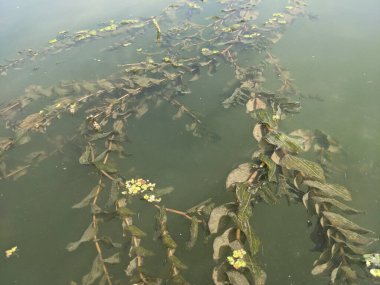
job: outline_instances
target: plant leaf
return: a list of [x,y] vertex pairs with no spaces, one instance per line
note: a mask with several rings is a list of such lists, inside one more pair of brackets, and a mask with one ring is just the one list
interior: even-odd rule
[[106,202],[106,207],[109,207],[115,204],[117,200],[119,193],[119,182],[122,180],[118,179],[115,179],[117,180],[113,180],[111,186],[109,193],[109,197],[107,203]]
[[220,221],[223,217],[227,216],[230,210],[226,205],[222,205],[213,209],[210,215],[208,223],[208,227],[211,234],[217,233],[219,231],[219,227]]
[[133,272],[137,269],[138,265],[138,258],[136,257],[132,259],[128,265],[125,271],[127,276],[132,276]]
[[[99,184],[94,187],[93,188],[87,196],[80,202],[72,206],[72,208],[82,208],[88,206],[89,204],[96,195],[97,191],[98,192],[98,187],[103,188],[103,185]],[[101,189],[99,190],[100,192],[101,190]]]
[[190,239],[187,243],[186,245],[188,249],[189,249],[193,248],[196,243],[198,236],[198,230],[199,226],[198,225],[198,221],[196,217],[192,217],[192,219],[190,229]]
[[328,262],[321,264],[317,265],[313,268],[311,272],[313,276],[314,275],[318,275],[321,274],[330,268],[332,265],[331,261],[328,261]]
[[222,264],[215,267],[214,267],[212,275],[212,280],[213,278],[214,285],[224,285],[226,281],[225,273],[226,273],[227,266],[223,263]]
[[143,256],[141,257],[150,256],[154,256],[154,253],[151,251],[140,246],[136,246],[132,248],[131,254],[133,254],[137,256]]
[[322,196],[333,197],[339,197],[347,201],[351,201],[352,199],[350,192],[343,186],[335,184],[322,183],[317,181],[308,180],[304,180],[303,183],[307,186],[312,187],[318,190],[319,191],[316,191],[317,194],[321,194]]
[[276,163],[271,159],[267,156],[261,153],[260,152],[259,158],[267,167],[268,176],[268,180],[270,181],[274,181],[275,176],[276,172]]
[[312,178],[316,179],[320,181],[325,181],[325,178],[323,170],[321,166],[317,163],[301,158],[288,154],[287,154],[280,160],[280,165],[288,169],[300,171],[306,178]]
[[93,163],[98,170],[102,170],[108,173],[116,173],[119,171],[116,168],[107,163],[104,163],[100,161],[98,161]]
[[238,183],[244,182],[249,178],[251,174],[252,166],[250,163],[245,163],[241,164],[236,168],[230,172],[227,178],[226,183],[226,189],[228,190],[232,190],[234,186]]
[[120,263],[120,255],[119,253],[115,253],[115,254],[110,257],[109,257],[105,259],[103,259],[103,262],[111,264],[115,264]]
[[371,244],[379,240],[378,238],[369,238],[355,232],[348,230],[340,228],[336,228],[347,240],[355,244],[364,245],[366,246]]
[[327,211],[323,211],[322,213],[324,217],[326,217],[333,226],[348,230],[354,231],[360,233],[374,233],[373,231],[363,228],[349,220],[342,216],[336,213]]
[[128,225],[127,227],[126,225],[126,229],[134,236],[138,238],[141,238],[146,236],[146,233],[137,227],[138,226],[132,225]]
[[90,285],[94,283],[98,278],[102,276],[103,273],[102,264],[99,256],[97,256],[94,260],[92,266],[91,271],[82,278],[82,285]]
[[333,285],[337,279],[340,268],[340,264],[339,266],[333,269],[330,275],[330,280]]
[[257,119],[258,123],[267,125],[268,127],[272,129],[276,129],[277,127],[277,122],[274,120],[272,115],[268,110],[264,109],[256,109],[255,112],[251,113],[251,115],[252,117]]
[[234,270],[230,270],[232,271],[227,271],[226,273],[231,284],[234,285],[250,285],[249,281],[248,280],[245,276],[244,274],[240,273],[241,272]]
[[263,132],[265,131],[263,131],[265,127],[264,124],[256,123],[252,131],[252,134],[256,141],[259,142],[261,141],[263,137]]
[[181,270],[186,270],[188,267],[177,257],[174,255],[169,256],[168,258],[173,265],[177,268]]
[[66,248],[69,251],[73,251],[77,249],[81,243],[86,242],[91,240],[95,237],[97,230],[93,227],[92,222],[85,231],[80,239],[77,241],[69,243]]
[[165,233],[162,237],[163,244],[168,248],[175,249],[177,246],[176,242],[173,239],[170,235],[169,233]]
[[165,195],[167,195],[173,192],[174,191],[174,187],[170,186],[167,187],[155,189],[155,196],[157,197],[161,197]]
[[91,164],[92,160],[92,155],[93,151],[91,146],[87,145],[84,152],[80,157],[79,159],[79,163],[83,165],[87,165]]
[[229,246],[230,242],[229,235],[236,229],[232,227],[230,228],[229,228],[221,235],[215,238],[213,242],[213,259],[216,260],[220,259],[221,257],[221,248],[227,246]]
[[89,141],[92,142],[97,140],[102,139],[107,137],[113,133],[111,130],[110,132],[98,133],[94,134],[90,136]]
[[356,271],[352,270],[349,266],[345,265],[342,265],[341,268],[342,274],[344,274],[344,276],[348,279],[352,281],[357,279],[357,275]]
[[109,151],[107,148],[106,150],[105,150],[96,157],[94,159],[93,163],[102,162]]
[[333,198],[330,198],[324,197],[315,196],[311,199],[316,203],[326,203],[334,206],[338,208],[344,212],[351,214],[355,214],[364,213],[364,211],[357,210]]
[[120,217],[124,219],[125,218],[127,218],[135,214],[133,211],[128,208],[124,207],[119,207],[118,209],[117,207],[117,212]]
[[284,133],[277,131],[272,131],[267,134],[264,138],[268,143],[276,146],[288,152],[298,153],[299,152],[303,151],[302,144],[297,138],[290,137],[290,136]]

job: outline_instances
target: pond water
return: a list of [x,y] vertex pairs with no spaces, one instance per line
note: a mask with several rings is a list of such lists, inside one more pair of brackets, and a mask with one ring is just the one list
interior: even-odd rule
[[[351,206],[365,211],[365,214],[353,216],[352,220],[379,235],[380,186],[380,111],[380,80],[380,38],[377,31],[380,26],[380,2],[376,0],[358,1],[307,1],[307,15],[300,16],[287,26],[281,39],[268,48],[289,71],[300,92],[294,97],[302,103],[301,113],[286,117],[280,128],[287,131],[298,129],[322,130],[337,139],[345,152],[334,161],[341,170],[329,176],[329,181],[347,186],[352,195]],[[0,284],[38,285],[45,284],[61,285],[80,280],[90,269],[96,254],[93,243],[82,244],[75,252],[68,252],[65,245],[78,239],[92,220],[89,209],[72,209],[99,181],[97,170],[79,164],[78,159],[83,152],[85,143],[72,136],[87,114],[78,114],[73,116],[65,115],[54,121],[45,134],[32,134],[30,142],[13,148],[4,154],[7,174],[23,163],[26,154],[40,149],[54,154],[28,169],[28,173],[17,180],[3,177],[0,181],[0,253],[17,245],[18,250],[12,258],[0,257]],[[217,205],[235,199],[224,189],[227,174],[239,164],[249,161],[258,145],[251,135],[254,123],[243,107],[239,105],[226,109],[222,103],[239,86],[230,63],[220,60],[216,73],[211,77],[203,70],[199,80],[186,82],[186,87],[192,92],[176,99],[196,113],[216,137],[197,138],[185,129],[188,119],[172,120],[177,111],[170,103],[164,102],[141,117],[129,119],[126,127],[129,140],[123,144],[127,154],[124,159],[113,158],[125,178],[146,177],[161,187],[174,186],[175,192],[163,197],[165,207],[185,210],[210,197]],[[7,60],[17,57],[17,52],[29,49],[44,50],[60,31],[66,30],[72,32],[87,29],[100,29],[99,23],[129,19],[143,19],[148,22],[151,16],[159,16],[173,1],[70,0],[66,1],[26,0],[12,1],[0,0],[0,65],[7,64]],[[195,56],[189,51],[180,56],[174,49],[161,47],[156,41],[156,31],[151,23],[150,28],[137,35],[132,42],[120,47],[120,42],[131,40],[122,33],[78,44],[67,50],[57,53],[53,50],[44,55],[3,71],[0,77],[0,107],[24,95],[24,91],[29,85],[53,86],[64,80],[98,80],[122,71],[121,65],[145,61],[148,53],[163,52],[152,56],[157,62],[165,56],[186,57]],[[310,237],[312,230],[307,221],[316,222],[300,203],[290,204],[283,198],[275,205],[259,203],[254,206],[252,225],[261,242],[257,260],[268,276],[266,285],[329,284],[329,275],[311,276],[312,263],[320,255]],[[205,235],[201,234],[197,244],[192,251],[178,250],[178,255],[190,268],[182,274],[192,284],[213,284],[211,273],[216,263],[212,258],[212,237],[207,243],[202,241]],[[200,24],[208,23],[206,18],[220,13],[223,3],[208,1],[178,1],[192,3],[202,8],[179,11],[179,18],[167,22],[160,21],[163,42],[166,30],[175,27],[183,27],[186,18]],[[164,252],[153,237],[155,207],[136,206],[138,213],[135,223],[150,235],[144,239],[144,247]],[[188,223],[180,216],[168,213],[170,233],[181,247],[188,239]],[[256,6],[259,13],[256,23],[261,24],[288,4],[284,1],[264,0]],[[239,62],[246,66],[257,64],[265,52],[252,49],[241,50]],[[45,99],[35,102],[17,113],[14,121],[51,104],[55,100]],[[147,262],[147,267],[164,273],[166,264],[158,255]],[[116,284],[129,284],[122,269],[115,266],[110,272]],[[116,236],[116,242],[122,240],[120,222],[112,220],[105,230]],[[0,138],[12,137],[13,133],[1,120]],[[373,284],[377,282],[367,276],[358,284]],[[275,77],[267,79],[268,86],[276,86]],[[380,251],[376,242],[368,251]]]

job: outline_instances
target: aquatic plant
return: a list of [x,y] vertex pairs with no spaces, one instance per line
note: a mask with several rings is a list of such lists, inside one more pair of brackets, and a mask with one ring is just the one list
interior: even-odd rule
[[[341,146],[330,136],[321,131],[298,130],[288,133],[280,129],[282,120],[301,111],[301,104],[297,99],[298,92],[290,73],[270,51],[270,47],[281,38],[286,29],[297,17],[306,14],[304,1],[291,0],[285,8],[260,25],[255,22],[258,14],[256,6],[260,1],[235,1],[223,0],[221,12],[204,23],[192,23],[190,19],[168,29],[170,18],[182,9],[192,12],[201,10],[201,3],[182,1],[169,7],[159,16],[147,19],[112,21],[99,30],[81,30],[71,36],[65,33],[50,41],[51,46],[40,52],[30,52],[31,57],[74,46],[78,42],[96,40],[111,34],[125,32],[129,36],[111,46],[110,50],[132,43],[141,32],[151,27],[155,28],[157,45],[151,50],[140,50],[148,58],[141,62],[120,64],[121,72],[93,81],[70,81],[47,87],[32,85],[25,90],[25,95],[1,106],[0,117],[14,134],[0,140],[0,168],[3,179],[17,179],[27,174],[28,168],[36,166],[59,150],[65,142],[57,139],[55,151],[36,150],[27,155],[22,164],[11,170],[7,169],[8,162],[6,156],[12,155],[12,150],[28,143],[40,133],[48,132],[60,118],[73,121],[78,130],[67,140],[75,140],[83,149],[83,153],[77,158],[80,164],[99,173],[96,184],[81,201],[74,205],[75,209],[89,207],[91,220],[79,239],[67,245],[67,251],[75,251],[83,242],[93,242],[96,254],[88,273],[83,276],[81,284],[115,284],[120,277],[110,274],[113,265],[124,269],[129,284],[161,284],[166,281],[175,284],[189,284],[182,271],[190,269],[178,256],[182,250],[173,236],[168,213],[182,216],[190,228],[186,249],[194,248],[201,230],[212,238],[213,258],[217,263],[211,277],[215,284],[266,284],[266,274],[256,259],[261,244],[253,226],[255,202],[274,204],[282,197],[301,204],[318,219],[315,229],[323,241],[322,253],[311,269],[313,276],[328,272],[332,283],[341,282],[352,284],[357,278],[355,265],[366,251],[365,247],[378,239],[364,235],[372,232],[352,222],[343,215],[361,213],[343,202],[352,200],[345,186],[329,183],[326,176],[331,169],[327,163],[318,163],[303,154],[314,151],[317,161],[325,161],[334,153],[341,152]],[[230,172],[226,180],[226,189],[233,194],[233,200],[217,206],[209,199],[185,211],[165,206],[165,195],[170,194],[173,188],[163,188],[142,177],[128,177],[120,171],[115,158],[127,155],[124,146],[128,138],[126,130],[128,121],[141,118],[158,102],[166,102],[176,110],[173,119],[186,118],[185,128],[195,136],[212,141],[218,140],[218,136],[197,113],[181,102],[181,97],[189,93],[186,83],[198,80],[204,71],[210,76],[216,74],[220,63],[228,64],[235,73],[236,87],[230,96],[222,102],[225,108],[242,105],[254,125],[252,134],[258,145],[251,157]],[[156,221],[156,237],[160,239],[164,251],[154,252],[144,247],[145,230],[139,228],[134,209],[151,206],[155,213],[151,218]],[[164,272],[153,271],[144,263],[155,254],[165,256],[167,266]],[[113,241],[115,237],[103,230],[103,225],[112,220],[119,222],[124,245]],[[238,60],[241,53],[254,49],[261,61],[256,65],[246,66]],[[280,86],[277,90],[267,90],[265,74],[269,68],[276,73]],[[16,60],[1,68],[3,73],[22,62]],[[45,106],[37,110],[32,104],[37,103]]]

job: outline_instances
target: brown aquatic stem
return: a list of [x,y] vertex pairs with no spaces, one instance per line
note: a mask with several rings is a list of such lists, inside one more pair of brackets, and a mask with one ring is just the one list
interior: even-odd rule
[[[191,221],[192,219],[192,217],[188,215],[184,212],[174,209],[169,208],[165,208],[164,207],[165,211],[170,212],[183,216]],[[160,206],[155,204],[154,206],[158,209],[162,208]],[[199,220],[198,222],[200,222]]]
[[[102,264],[102,268],[107,281],[107,285],[112,285],[112,282],[107,268],[103,260],[103,254],[96,234],[95,233],[94,239],[95,247],[99,256],[100,260]],[[98,184],[97,190],[92,202],[92,205],[95,205],[98,199],[100,193],[102,189],[101,185],[102,183],[102,178],[100,178]],[[97,223],[96,216],[94,213],[92,216],[92,226],[97,229]],[[104,165],[106,163],[108,159],[109,153],[107,153],[103,161]],[[111,140],[108,146],[109,151],[112,147],[112,142]],[[113,135],[112,138],[114,137]]]
[[10,173],[6,175],[2,178],[0,178],[0,180],[2,179],[6,179],[15,175],[27,168],[31,166],[31,164],[29,164],[25,166],[13,171]]

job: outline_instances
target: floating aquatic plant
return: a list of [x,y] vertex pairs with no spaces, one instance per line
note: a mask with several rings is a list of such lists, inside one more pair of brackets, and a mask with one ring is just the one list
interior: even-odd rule
[[[27,155],[19,165],[9,171],[7,157],[13,149],[29,143],[40,133],[46,133],[55,126],[56,121],[63,118],[77,124],[77,131],[69,140],[75,140],[82,149],[82,154],[76,158],[80,164],[98,174],[94,186],[81,201],[74,205],[75,209],[88,207],[91,215],[88,226],[77,240],[66,245],[69,252],[76,250],[84,243],[91,241],[94,245],[96,255],[81,283],[87,285],[96,283],[112,285],[123,281],[121,277],[113,277],[111,267],[118,266],[124,270],[127,280],[132,284],[192,284],[186,280],[183,271],[192,269],[179,258],[182,248],[173,233],[176,229],[170,224],[170,214],[180,215],[189,226],[187,249],[194,249],[200,231],[211,235],[213,252],[212,259],[217,262],[211,277],[215,284],[266,284],[266,274],[256,259],[261,244],[254,228],[254,204],[261,202],[275,205],[282,196],[293,202],[298,202],[319,220],[315,227],[323,241],[322,253],[313,265],[311,272],[314,276],[328,272],[332,283],[341,282],[354,283],[357,278],[355,265],[364,259],[371,275],[379,277],[378,255],[367,255],[366,246],[378,240],[367,235],[373,233],[350,220],[344,215],[362,213],[346,204],[352,196],[346,187],[328,182],[329,164],[325,162],[330,155],[343,151],[338,142],[322,131],[298,130],[289,133],[280,129],[282,121],[300,111],[299,93],[289,72],[271,52],[269,48],[281,38],[287,25],[306,12],[303,1],[294,0],[280,12],[276,12],[263,24],[255,22],[257,15],[256,5],[261,1],[225,1],[220,1],[223,8],[219,14],[208,18],[208,24],[200,24],[181,20],[177,26],[166,29],[170,20],[166,15],[174,15],[184,10],[191,14],[202,9],[200,4],[189,1],[181,1],[166,8],[162,14],[148,19],[127,19],[107,22],[102,28],[81,30],[72,34],[62,31],[54,39],[49,41],[50,46],[40,51],[28,51],[27,57],[32,58],[53,53],[59,48],[70,48],[76,43],[95,40],[125,32],[129,37],[110,46],[107,50],[111,51],[134,42],[136,37],[153,26],[156,31],[156,40],[161,43],[150,50],[136,49],[148,56],[146,60],[135,63],[120,64],[120,72],[94,81],[63,81],[53,86],[28,86],[24,95],[1,106],[0,117],[13,134],[0,140],[0,179],[19,179],[30,169],[61,150],[66,141],[58,138],[51,140],[57,150],[50,152],[36,150]],[[232,201],[216,206],[210,198],[185,211],[167,207],[163,196],[172,193],[173,187],[161,188],[147,179],[129,177],[121,171],[116,158],[125,158],[127,154],[124,147],[129,140],[126,129],[128,121],[141,118],[154,107],[166,102],[173,110],[173,120],[183,120],[185,129],[197,137],[214,141],[218,139],[218,135],[206,125],[202,116],[181,102],[181,97],[191,93],[188,84],[199,79],[202,73],[215,75],[221,62],[230,65],[235,73],[236,87],[222,103],[225,108],[241,105],[252,120],[252,134],[258,145],[252,156],[231,171],[226,180],[226,188],[232,195]],[[156,221],[156,237],[160,239],[163,251],[155,252],[145,247],[145,240],[149,233],[140,228],[135,217],[135,209],[144,214],[140,207],[152,207],[156,214],[150,218]],[[261,62],[254,66],[246,66],[239,61],[239,54],[252,49],[261,53]],[[121,238],[104,234],[102,225],[112,220],[119,222],[123,244],[112,241]],[[166,260],[166,271],[162,274],[145,266],[145,261],[155,255],[159,255]],[[277,75],[280,86],[277,90],[266,90],[266,75],[269,68]],[[0,68],[1,74],[21,64],[24,60],[14,60]],[[316,162],[303,154],[312,150],[317,157]],[[37,103],[47,102],[42,109],[28,108]],[[15,247],[6,252],[7,257],[17,252]],[[80,124],[73,119],[79,116],[83,119]]]

